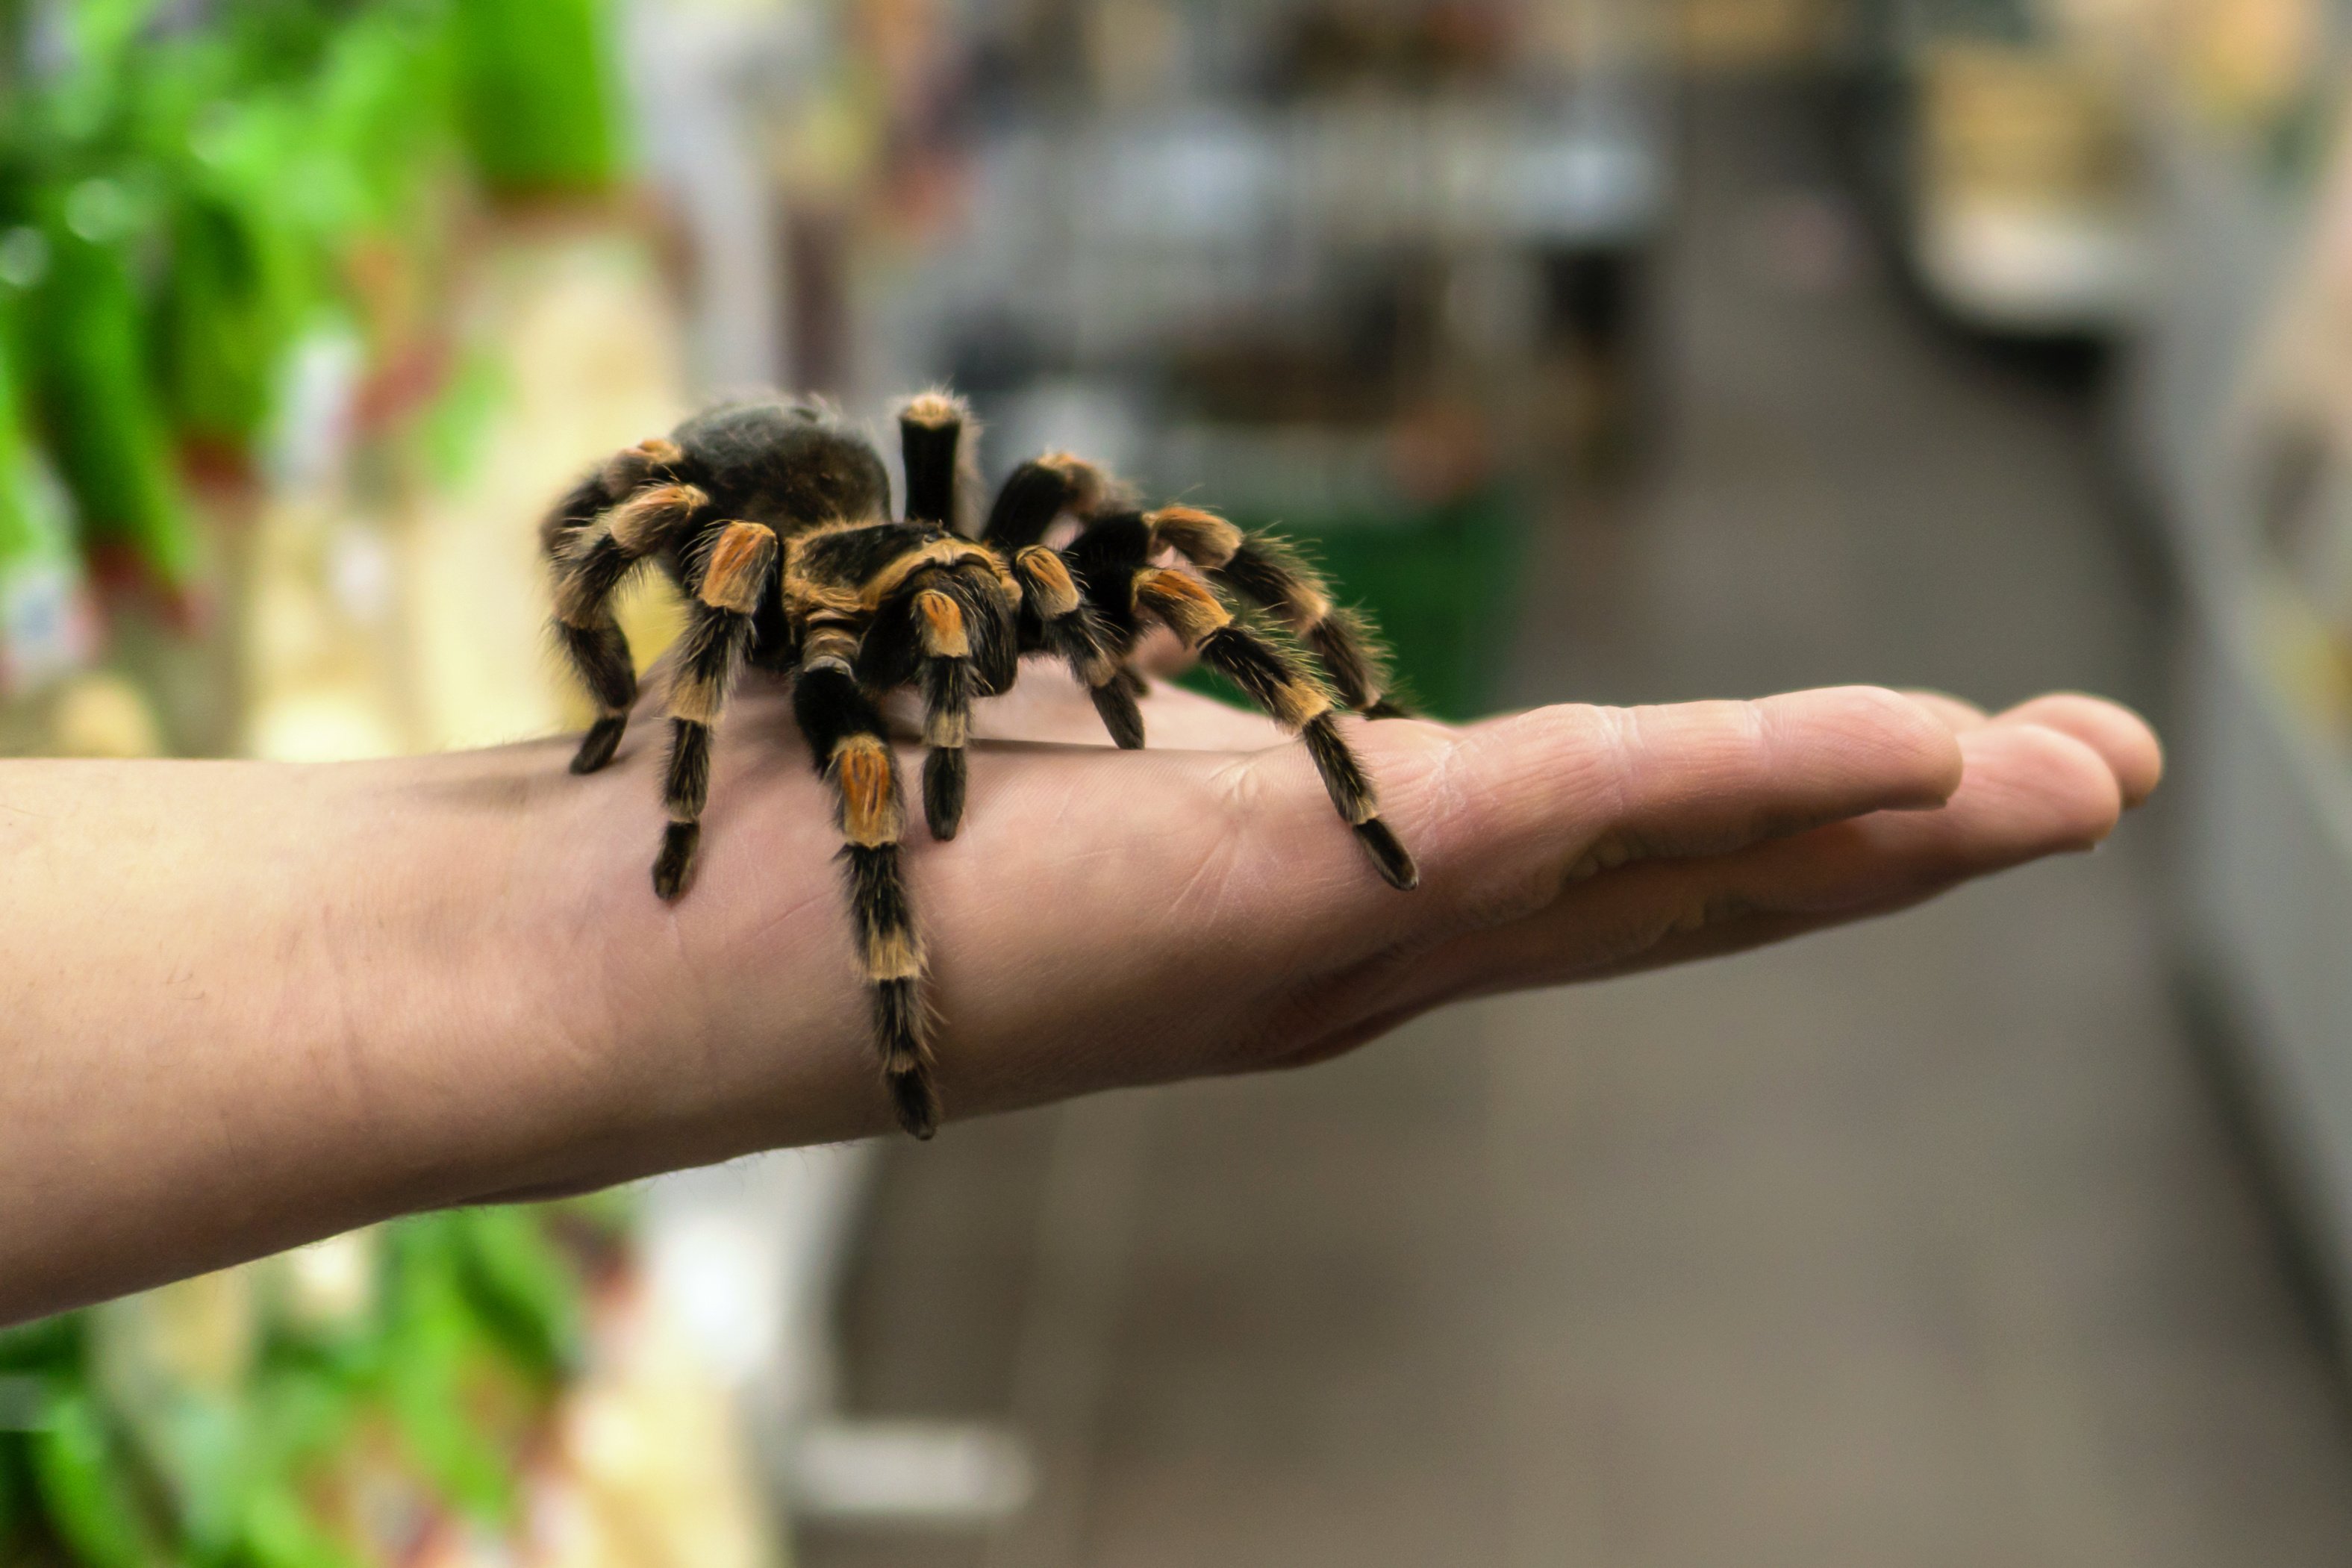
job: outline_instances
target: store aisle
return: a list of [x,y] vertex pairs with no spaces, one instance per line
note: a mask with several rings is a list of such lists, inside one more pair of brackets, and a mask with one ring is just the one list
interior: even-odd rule
[[[861,1412],[1017,1417],[1037,1437],[1045,1479],[1038,1508],[1000,1541],[816,1535],[808,1564],[2312,1564],[2352,1561],[2352,1451],[2346,1414],[2249,1176],[2168,997],[2158,814],[2094,857],[2037,868],[1895,921],[1699,969],[1454,1011],[1315,1072],[1131,1095],[967,1129],[893,1160],[853,1302],[851,1404]],[[2158,705],[2163,628],[2096,460],[2097,414],[2081,388],[1927,327],[1856,245],[1812,116],[1790,95],[1710,97],[1692,115],[1688,206],[1660,288],[1667,426],[1653,476],[1613,500],[1562,497],[1538,574],[1515,678],[1515,699],[1663,700],[1857,679],[1937,685],[1996,704],[2049,685],[2083,685]]]

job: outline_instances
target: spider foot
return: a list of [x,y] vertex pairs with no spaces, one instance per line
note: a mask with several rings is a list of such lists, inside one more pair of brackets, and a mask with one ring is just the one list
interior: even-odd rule
[[922,1003],[914,979],[884,980],[875,985],[876,1025],[883,1057],[885,1084],[902,1129],[918,1140],[928,1140],[935,1134],[940,1115],[940,1103],[923,1032]]
[[666,901],[675,901],[685,890],[692,871],[700,835],[699,824],[688,822],[672,822],[667,826],[662,848],[653,869],[653,883],[657,895]]
[[886,1073],[886,1083],[892,1100],[894,1110],[902,1130],[920,1142],[935,1137],[941,1111],[939,1097],[929,1073],[918,1068],[902,1072]]
[[961,746],[933,748],[926,758],[923,776],[925,816],[933,838],[941,841],[954,840],[959,831],[966,802],[968,772],[965,750]]
[[1089,695],[1101,719],[1118,747],[1124,749],[1140,749],[1146,743],[1143,719],[1136,698],[1121,681],[1115,677],[1110,683],[1090,688]]
[[585,734],[570,766],[570,771],[575,775],[591,774],[605,767],[613,758],[627,722],[625,714],[597,718]]
[[1366,849],[1381,875],[1390,885],[1402,891],[1412,891],[1419,883],[1418,869],[1412,856],[1383,821],[1376,817],[1353,825],[1353,831]]

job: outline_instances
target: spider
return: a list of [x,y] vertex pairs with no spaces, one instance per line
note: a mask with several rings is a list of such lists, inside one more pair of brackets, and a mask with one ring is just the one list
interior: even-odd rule
[[[681,590],[689,614],[667,685],[670,746],[662,778],[667,822],[651,875],[656,895],[674,902],[688,888],[709,791],[712,731],[742,664],[791,677],[794,716],[834,796],[857,942],[886,1084],[899,1124],[919,1139],[932,1135],[940,1113],[920,984],[927,965],[903,876],[904,791],[878,700],[898,686],[919,685],[924,709],[922,806],[933,839],[954,839],[964,810],[971,701],[1011,688],[1023,654],[1044,652],[1067,661],[1118,747],[1145,743],[1133,653],[1139,632],[1157,622],[1304,742],[1335,807],[1391,885],[1413,888],[1415,863],[1380,816],[1374,787],[1334,722],[1335,704],[1376,719],[1403,713],[1384,695],[1385,668],[1363,625],[1287,547],[1191,506],[1139,511],[1097,468],[1063,453],[1023,463],[1004,482],[977,539],[954,527],[971,484],[963,402],[934,392],[911,398],[898,413],[906,490],[903,518],[889,517],[890,481],[877,448],[822,404],[760,402],[719,406],[613,456],[561,499],[541,529],[554,579],[555,636],[597,707],[571,769],[591,774],[613,759],[638,688],[630,648],[611,608],[614,595],[640,567],[655,562]],[[1229,594],[1279,624],[1314,656],[1319,677],[1297,647],[1238,617]],[[1058,549],[1044,538],[1066,516],[1080,531]]]

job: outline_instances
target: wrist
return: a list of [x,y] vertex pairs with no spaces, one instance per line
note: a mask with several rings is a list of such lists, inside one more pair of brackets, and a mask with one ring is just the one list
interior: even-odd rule
[[355,1157],[370,1162],[388,1209],[475,1202],[520,1188],[567,1184],[581,1148],[615,1134],[626,1104],[613,1088],[615,1025],[603,994],[595,922],[579,916],[577,826],[560,792],[544,788],[538,746],[297,771],[290,788],[310,806],[311,863],[284,880],[289,891],[331,889],[313,907],[286,909],[288,1011],[280,1045],[335,1062],[341,1082],[320,1097],[320,1117],[342,1125]]
[[875,1091],[861,994],[841,923],[827,821],[798,802],[800,780],[740,780],[741,810],[730,814],[730,854],[710,857],[684,897],[672,904],[656,896],[646,866],[661,822],[644,769],[658,764],[660,747],[644,744],[613,768],[582,779],[566,771],[564,742],[404,761],[379,786],[391,810],[428,814],[414,823],[413,851],[361,841],[364,856],[395,862],[370,898],[369,926],[395,934],[369,956],[383,984],[404,994],[404,1019],[376,1041],[415,1104],[436,1108],[413,1131],[432,1150],[441,1203],[584,1190],[775,1146],[831,1141],[878,1131],[887,1110]]

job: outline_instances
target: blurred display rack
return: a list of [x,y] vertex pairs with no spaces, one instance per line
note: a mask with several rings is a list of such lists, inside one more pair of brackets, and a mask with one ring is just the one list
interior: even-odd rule
[[2156,246],[2148,231],[2120,63],[2106,30],[2086,25],[2083,7],[2045,0],[1868,0],[1858,8],[1853,51],[1860,85],[1860,128],[1866,176],[1893,243],[1925,294],[1957,320],[1985,331],[2029,337],[2110,336],[2126,328],[2143,303]]
[[2242,586],[2200,591],[2184,663],[2179,775],[2190,960],[2230,1010],[2231,1039],[2315,1249],[2342,1333],[2345,1304],[2352,1301],[2352,971],[2343,950],[2352,925],[2352,787],[2342,749],[2283,688],[2263,646],[2251,594]]
[[1504,337],[1536,331],[1545,278],[1496,271],[1572,255],[1643,258],[1668,219],[1670,127],[1662,96],[1645,77],[1632,72],[1604,76],[1538,99],[1265,106],[1209,100],[1157,110],[1042,117],[997,129],[974,150],[965,232],[908,277],[876,311],[871,338],[891,367],[952,366],[988,384],[995,367],[972,361],[973,325],[984,329],[989,358],[1066,377],[1119,377],[1166,353],[1265,323],[1283,332],[1323,316],[1382,257],[1441,262],[1517,315],[1496,325]]
[[2127,347],[2125,437],[2130,460],[2161,501],[2160,513],[2191,585],[2231,580],[2234,569],[2210,559],[2250,532],[2225,469],[2226,444],[2215,436],[2225,426],[2255,344],[2305,225],[2309,197],[2261,172],[2248,151],[2203,133],[2176,97],[2152,85],[2137,97],[2137,119],[2153,192],[2152,248],[2165,262],[2151,277],[2144,315]]
[[2316,226],[2328,221],[2306,183],[2280,178],[2242,140],[2208,134],[2176,98],[2153,86],[2138,104],[2158,212],[2157,250],[2165,259],[2126,362],[2123,439],[2133,468],[2154,502],[2183,589],[2186,631],[2179,649],[2180,738],[2175,747],[2185,961],[2227,1011],[2231,1044],[2321,1269],[2340,1333],[2352,1331],[2352,752],[2285,667],[2277,622],[2295,593],[2261,543],[2265,499],[2248,398],[2265,341],[2296,324],[2277,319],[2299,256]]
[[1463,101],[1407,107],[1340,105],[1268,110],[1221,105],[1024,128],[994,139],[982,152],[974,182],[972,233],[955,248],[929,301],[934,319],[996,319],[1069,347],[1081,362],[1103,362],[1238,308],[1272,313],[1311,308],[1335,254],[1411,248],[1616,250],[1644,246],[1664,224],[1669,183],[1660,109],[1631,84],[1598,84],[1542,110]]

